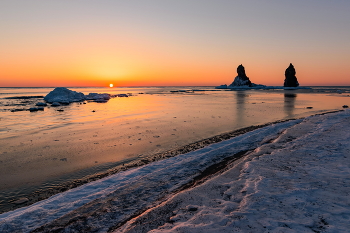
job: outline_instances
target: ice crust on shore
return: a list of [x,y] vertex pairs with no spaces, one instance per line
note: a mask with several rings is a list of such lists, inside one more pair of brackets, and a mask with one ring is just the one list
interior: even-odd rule
[[70,90],[68,88],[62,87],[56,87],[56,88],[44,97],[44,100],[49,103],[55,103],[68,104],[74,102],[78,102],[86,100],[94,100],[97,102],[104,102],[108,101],[111,97],[109,94],[105,93],[100,94],[98,93],[89,93],[88,95],[84,95],[83,93]]
[[227,86],[225,83],[224,85],[216,86],[215,89],[222,89],[237,90],[254,89],[272,90],[277,89],[289,90],[306,89],[313,89],[310,87],[300,86],[296,87],[292,87],[274,86],[267,86],[259,84],[255,84],[251,86],[244,85],[242,86],[230,86],[232,85]]
[[[46,230],[57,229],[62,226],[66,232],[88,229],[106,232],[142,209],[153,207],[115,232],[146,232],[153,229],[153,232],[231,232],[235,230],[239,232],[315,232],[321,229],[325,232],[346,232],[350,227],[348,221],[350,217],[350,170],[349,165],[350,111],[346,110],[342,112],[318,116],[271,125],[207,147],[202,149],[116,174],[57,195],[33,205],[9,212],[0,215],[0,232],[28,232],[45,225]],[[157,204],[157,200],[166,196],[169,192],[186,183],[206,168],[233,154],[247,150],[255,150],[242,159],[229,170],[197,187],[183,191],[161,204]],[[69,221],[76,218],[80,221]]]
[[[199,150],[160,161],[151,163],[141,167],[125,171],[56,195],[33,205],[2,214],[0,216],[0,232],[9,232],[13,231],[28,232],[45,224],[49,224],[56,219],[61,218],[66,215],[83,216],[84,214],[75,209],[84,209],[84,206],[94,205],[95,202],[100,203],[98,207],[94,207],[97,212],[101,209],[113,209],[113,211],[99,213],[101,218],[89,220],[89,224],[84,224],[88,227],[101,228],[102,232],[112,226],[117,222],[123,221],[140,210],[152,205],[152,203],[178,187],[188,182],[207,167],[220,161],[226,157],[244,150],[255,149],[266,137],[270,138],[284,130],[284,129],[300,122],[302,120],[296,120],[273,125],[252,131],[229,140],[214,144]],[[113,206],[104,206],[107,202],[113,200]],[[116,222],[110,222],[111,217]]]

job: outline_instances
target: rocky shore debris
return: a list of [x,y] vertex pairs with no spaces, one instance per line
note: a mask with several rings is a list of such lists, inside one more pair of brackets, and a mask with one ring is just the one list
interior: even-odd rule
[[36,106],[40,106],[43,107],[47,106],[47,103],[42,102],[38,102],[37,104],[36,102]]
[[295,75],[296,75],[296,72],[294,67],[291,62],[289,66],[286,70],[285,73],[284,87],[298,87],[299,85],[299,84]]

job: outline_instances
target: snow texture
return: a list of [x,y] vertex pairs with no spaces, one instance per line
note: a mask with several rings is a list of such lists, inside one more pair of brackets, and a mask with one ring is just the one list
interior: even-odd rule
[[[106,230],[116,222],[120,222],[124,220],[138,211],[147,207],[152,203],[178,187],[188,182],[207,167],[220,161],[227,157],[239,152],[256,148],[266,137],[270,138],[284,130],[284,129],[300,122],[300,120],[295,120],[287,122],[273,125],[256,130],[220,143],[214,144],[199,150],[164,160],[156,162],[134,169],[122,172],[68,191],[57,195],[28,207],[26,207],[9,212],[0,215],[0,232],[9,232],[14,231],[27,232],[50,222],[72,212],[72,216],[78,216],[83,215],[79,210],[73,211],[80,207],[84,211],[83,205],[93,205],[96,210],[107,208],[114,211],[103,213],[99,213],[99,218],[94,219],[90,219],[86,226],[101,228]],[[112,202],[113,199],[113,206],[103,206]],[[110,222],[111,217],[115,222]],[[93,203],[97,199],[98,204]]]
[[173,196],[171,199],[147,211],[140,216],[130,221],[124,226],[114,232],[251,232],[349,232],[350,226],[350,146],[349,142],[350,134],[350,111],[306,118],[302,123],[294,125],[286,130],[274,140],[259,147],[252,153],[221,175],[201,185]]
[[[0,215],[0,232],[42,232],[54,230],[65,232],[105,232],[113,230],[117,232],[290,232],[345,232],[349,229],[350,209],[350,146],[348,142],[350,137],[350,111],[346,110],[338,113],[312,117],[271,125],[195,151],[119,173],[54,196],[38,203]],[[172,191],[191,180],[206,168],[239,152],[252,150],[249,154],[234,163],[231,168],[222,174],[198,186],[181,192],[173,196],[169,196]],[[131,217],[135,217],[120,228],[116,228]]]

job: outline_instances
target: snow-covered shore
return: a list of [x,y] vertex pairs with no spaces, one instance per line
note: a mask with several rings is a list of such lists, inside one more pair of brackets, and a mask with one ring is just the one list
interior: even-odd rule
[[[113,231],[120,232],[146,232],[152,230],[156,232],[270,232],[345,232],[349,229],[350,203],[348,197],[350,193],[350,146],[348,142],[350,137],[350,111],[346,110],[341,112],[310,117],[303,119],[270,125],[222,142],[211,145],[202,149],[116,174],[57,195],[28,207],[23,208],[0,215],[0,232],[48,232],[53,229],[59,232],[87,232],[91,231],[102,232]],[[228,170],[198,186],[185,190],[173,195],[171,193],[196,177],[208,167],[243,151],[248,151],[247,155],[233,163]]]
[[270,142],[260,146],[223,174],[197,187],[180,193],[174,196],[169,200],[149,210],[131,221],[116,232],[165,232],[329,232],[349,232],[350,226],[350,134],[350,111],[320,116],[309,117],[300,123],[288,128]]

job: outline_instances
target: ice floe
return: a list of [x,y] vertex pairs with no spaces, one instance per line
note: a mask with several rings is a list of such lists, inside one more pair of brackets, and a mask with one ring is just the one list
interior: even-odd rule
[[42,102],[38,102],[37,104],[36,102],[36,106],[40,106],[43,107],[47,106],[47,103]]
[[296,87],[292,87],[274,86],[267,86],[259,84],[255,84],[251,86],[244,85],[242,86],[230,86],[232,85],[227,86],[225,83],[224,85],[216,86],[215,89],[222,89],[237,90],[254,89],[262,89],[267,90],[278,89],[289,90],[306,89],[313,89],[310,87],[300,86]]
[[105,93],[101,94],[95,93],[90,93],[84,97],[86,98],[84,99],[89,100],[102,101],[106,100],[104,101],[108,101],[111,97],[109,94]]
[[[68,104],[74,102],[78,102],[86,100],[92,100],[95,102],[103,103],[108,102],[108,100],[112,97],[127,97],[130,95],[124,94],[111,95],[107,93],[89,93],[88,95],[84,95],[83,93],[70,90],[70,89],[63,87],[57,87],[52,91],[44,97],[44,100],[49,103],[52,103],[52,106],[59,106],[62,104]],[[42,106],[44,105],[39,105]]]
[[85,100],[85,96],[83,93],[70,90],[68,88],[62,87],[56,87],[56,88],[44,97],[44,100],[49,103],[57,102],[60,103],[68,103],[77,102]]

